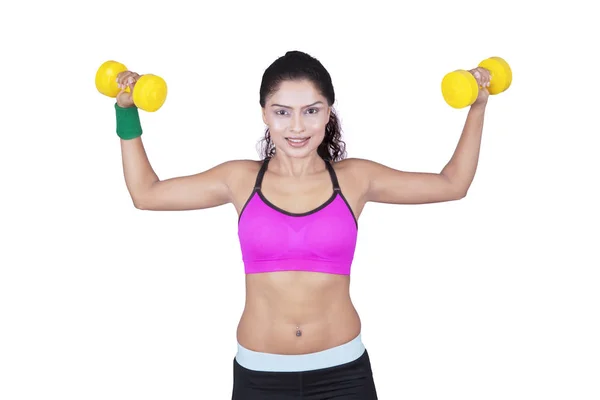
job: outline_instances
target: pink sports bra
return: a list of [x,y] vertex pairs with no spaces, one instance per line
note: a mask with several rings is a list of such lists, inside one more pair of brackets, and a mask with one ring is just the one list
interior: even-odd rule
[[310,211],[302,213],[292,213],[279,208],[266,199],[261,190],[262,181],[270,159],[266,157],[257,176],[254,189],[242,210],[238,222],[238,235],[246,274],[280,271],[307,271],[334,274],[349,275],[356,246],[358,223],[347,201],[341,192],[335,172],[331,164],[325,160],[333,185],[333,192],[330,198],[320,206]]

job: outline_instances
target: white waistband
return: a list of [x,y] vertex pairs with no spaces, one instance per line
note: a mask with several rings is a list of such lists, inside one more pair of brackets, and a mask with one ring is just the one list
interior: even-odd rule
[[238,351],[235,358],[238,363],[244,368],[256,371],[287,372],[293,372],[313,370],[331,367],[351,362],[359,358],[366,351],[360,333],[356,338],[344,344],[318,352],[306,354],[292,355],[288,355],[265,353],[253,351],[245,348],[238,343]]

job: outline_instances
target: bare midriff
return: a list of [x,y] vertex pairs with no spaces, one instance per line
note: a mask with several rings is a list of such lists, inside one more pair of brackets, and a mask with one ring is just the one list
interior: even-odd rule
[[361,329],[360,318],[350,298],[349,289],[350,278],[346,275],[340,275],[309,272],[287,271],[246,275],[246,301],[244,310],[238,326],[237,339],[241,346],[254,351],[276,354],[306,354],[320,351],[344,344],[357,337]]

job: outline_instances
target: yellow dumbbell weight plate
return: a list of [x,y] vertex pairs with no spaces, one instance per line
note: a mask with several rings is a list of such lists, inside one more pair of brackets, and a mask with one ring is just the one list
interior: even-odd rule
[[148,74],[140,77],[136,83],[133,94],[133,100],[137,107],[148,112],[153,112],[158,110],[165,102],[167,94],[167,86],[165,81],[160,77],[152,74]]
[[498,94],[508,89],[512,82],[512,72],[510,67],[506,61],[499,57],[491,57],[479,63],[479,66],[490,71],[491,75],[490,85],[488,88],[489,93],[493,95]]
[[[116,82],[118,74],[127,70],[126,66],[121,63],[114,61],[105,61],[99,68],[96,73],[95,82],[97,90],[104,95],[115,98],[121,90]],[[129,87],[125,90],[129,93]]]
[[451,106],[455,108],[463,108],[469,106],[477,99],[479,88],[476,80],[470,72],[463,70],[456,70],[445,75],[441,84],[444,100]]

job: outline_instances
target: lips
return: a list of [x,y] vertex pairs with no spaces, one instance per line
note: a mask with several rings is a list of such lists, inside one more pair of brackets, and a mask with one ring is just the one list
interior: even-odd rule
[[309,137],[300,137],[296,138],[286,138],[286,140],[296,143],[300,143],[304,141],[309,139]]
[[286,139],[289,145],[293,147],[301,147],[305,145],[309,142],[310,137],[288,137]]

